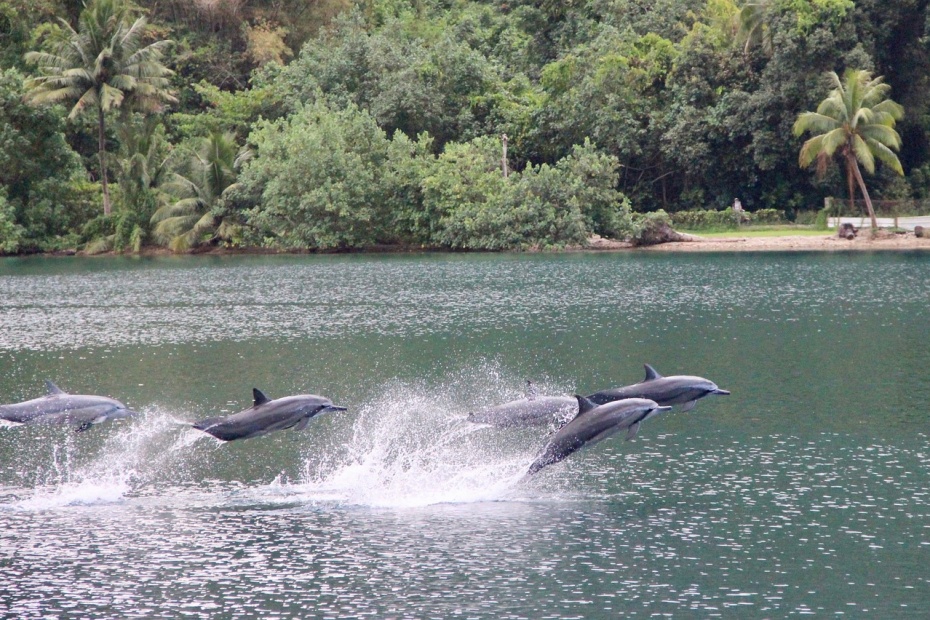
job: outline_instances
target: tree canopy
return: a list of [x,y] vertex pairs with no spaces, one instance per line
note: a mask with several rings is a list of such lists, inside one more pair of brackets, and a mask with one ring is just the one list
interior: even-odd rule
[[[198,221],[209,212],[227,222],[229,235],[203,232],[196,242],[273,246],[292,249],[348,249],[396,244],[468,249],[563,247],[593,235],[634,236],[637,214],[726,209],[737,196],[748,211],[779,209],[790,219],[811,217],[827,196],[845,193],[858,168],[882,161],[869,182],[870,198],[930,200],[930,49],[927,45],[930,5],[904,0],[584,0],[569,2],[458,0],[325,0],[273,3],[94,0],[82,8],[62,0],[0,0],[0,19],[10,26],[10,35],[0,39],[0,57],[24,74],[29,101],[52,106],[34,113],[62,119],[46,125],[77,170],[53,190],[32,167],[17,183],[30,193],[7,184],[3,215],[20,248],[50,249],[79,246],[96,238],[135,239],[112,248],[171,242],[159,217],[180,198],[167,179],[191,178],[190,157],[209,136],[226,136],[255,155],[238,170],[234,188],[208,209],[198,207]],[[802,142],[792,132],[826,134],[833,129],[797,122],[824,101],[823,75],[845,76],[850,69],[886,77],[877,87],[908,111],[894,121],[864,119],[863,150],[853,136],[844,165],[815,175],[798,165]],[[109,213],[108,169],[115,173],[114,214],[98,218],[62,216],[86,211],[61,205],[88,204],[88,188],[97,188]],[[846,153],[832,138],[804,148],[811,165],[819,152]],[[145,148],[131,130],[146,123],[158,126]],[[509,178],[501,178],[502,138],[506,133]],[[9,102],[7,115],[26,112]]]

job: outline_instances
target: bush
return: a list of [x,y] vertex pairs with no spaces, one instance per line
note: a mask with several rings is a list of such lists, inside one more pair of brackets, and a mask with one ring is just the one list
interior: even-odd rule
[[257,146],[257,156],[247,167],[239,179],[248,192],[258,196],[258,205],[247,213],[248,223],[256,228],[275,246],[287,249],[322,249],[364,247],[378,242],[385,237],[389,222],[379,177],[386,163],[389,140],[368,113],[352,106],[336,112],[318,101],[285,120],[259,123],[249,139]]
[[762,209],[754,212],[740,211],[729,209],[719,211],[713,210],[682,211],[671,214],[671,222],[675,228],[690,230],[729,230],[738,228],[741,224],[775,224],[785,222],[785,215],[783,211],[774,209]]
[[824,208],[817,212],[816,217],[813,224],[815,229],[820,230],[828,230],[828,220],[830,216],[830,209]]
[[15,211],[12,205],[6,200],[6,189],[0,185],[0,253],[5,254],[14,254],[19,250],[24,231],[23,227],[16,223]]
[[433,166],[432,172],[424,181],[424,218],[437,224],[430,239],[432,245],[440,247],[491,250],[558,248],[575,245],[585,245],[592,229],[606,235],[617,236],[625,234],[630,228],[629,202],[615,189],[617,164],[614,158],[600,154],[588,143],[554,165],[528,166],[522,173],[515,172],[505,179],[500,168],[500,142],[496,138],[482,137],[465,144],[450,143]]
[[669,241],[674,234],[671,217],[663,209],[653,212],[634,215],[632,219],[629,240],[636,246],[652,245]]

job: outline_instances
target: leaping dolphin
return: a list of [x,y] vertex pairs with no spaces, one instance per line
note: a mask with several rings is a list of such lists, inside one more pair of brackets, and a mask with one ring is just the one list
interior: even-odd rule
[[230,416],[208,418],[194,423],[193,428],[203,431],[223,441],[230,441],[255,437],[276,431],[291,428],[302,431],[314,416],[331,411],[346,411],[345,407],[334,405],[330,399],[320,396],[307,394],[290,396],[272,400],[258,389],[253,387],[254,405],[250,408]]
[[723,395],[730,395],[729,391],[721,389],[713,382],[702,377],[682,375],[664,377],[648,364],[644,364],[646,373],[645,378],[642,382],[622,387],[600,391],[586,397],[593,402],[600,405],[621,399],[634,398],[644,398],[653,400],[663,406],[681,404],[683,412],[693,409],[699,399],[712,394]]
[[93,395],[78,395],[66,393],[50,381],[46,380],[47,395],[42,397],[18,403],[0,405],[0,419],[29,425],[46,424],[75,424],[77,433],[84,431],[95,425],[111,419],[125,418],[137,414],[119,401],[105,397]]
[[517,427],[543,425],[551,423],[561,423],[573,417],[577,411],[577,401],[574,397],[562,396],[538,396],[535,386],[531,381],[527,381],[527,390],[524,398],[488,408],[475,412],[469,413],[467,421],[488,424],[499,427]]
[[653,400],[640,398],[630,398],[599,405],[582,396],[576,396],[579,407],[578,415],[553,435],[542,452],[530,466],[526,476],[534,474],[544,467],[559,462],[578,450],[601,441],[623,430],[627,430],[626,440],[635,437],[642,422],[661,412],[671,410],[672,406],[661,406]]

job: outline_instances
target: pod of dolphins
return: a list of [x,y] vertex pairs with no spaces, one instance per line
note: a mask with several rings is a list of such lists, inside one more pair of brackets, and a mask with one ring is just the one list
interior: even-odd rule
[[[468,421],[502,428],[551,425],[560,426],[527,471],[529,476],[585,447],[593,445],[621,431],[626,431],[626,440],[634,438],[643,422],[677,405],[684,411],[692,410],[698,400],[710,395],[730,395],[729,391],[721,389],[709,379],[689,375],[663,376],[645,363],[645,380],[632,385],[599,391],[587,396],[539,396],[530,380],[525,398],[470,413]],[[271,399],[258,389],[253,389],[253,406],[235,414],[204,419],[194,423],[192,427],[223,441],[246,439],[285,429],[303,430],[315,416],[329,412],[347,410],[322,396],[307,394]],[[47,424],[73,425],[79,433],[105,421],[137,415],[120,402],[105,396],[67,394],[50,381],[46,381],[47,395],[19,403],[0,405],[0,420],[26,425]]]

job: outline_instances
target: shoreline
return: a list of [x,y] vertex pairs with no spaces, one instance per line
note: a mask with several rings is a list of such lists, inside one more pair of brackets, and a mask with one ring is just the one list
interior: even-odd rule
[[[899,234],[882,231],[873,238],[864,232],[852,240],[841,239],[835,233],[813,236],[792,235],[765,237],[741,237],[707,238],[696,235],[685,235],[686,240],[646,246],[636,246],[629,242],[602,238],[595,235],[586,247],[568,248],[560,252],[655,252],[659,253],[742,252],[825,252],[874,251],[909,251],[930,250],[930,238],[917,237],[912,233]],[[107,252],[89,255],[79,251],[43,252],[1,256],[5,258],[40,257],[112,257],[116,256],[149,257],[280,255],[323,254],[337,255],[354,254],[419,254],[442,253],[458,254],[481,252],[469,250],[444,250],[416,247],[394,246],[381,246],[372,248],[344,250],[277,250],[266,248],[238,248],[210,247],[184,253],[175,253],[163,247],[147,247],[136,253],[121,253]],[[505,251],[500,253],[542,253],[541,249],[522,252]]]
[[930,250],[930,238],[917,237],[912,233],[899,234],[881,231],[873,238],[866,232],[861,233],[852,240],[840,239],[835,233],[813,236],[790,235],[767,237],[744,237],[706,238],[690,234],[688,240],[672,242],[649,246],[634,247],[629,243],[595,238],[589,249],[596,251],[626,250],[650,252],[809,252],[894,251]]

